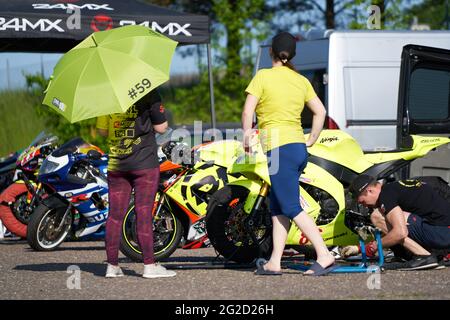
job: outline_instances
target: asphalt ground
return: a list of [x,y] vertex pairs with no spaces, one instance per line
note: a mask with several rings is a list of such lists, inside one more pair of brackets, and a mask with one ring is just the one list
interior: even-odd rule
[[[179,249],[162,264],[177,271],[177,277],[158,279],[145,279],[141,277],[143,269],[142,264],[133,262],[120,253],[120,263],[126,276],[120,278],[104,278],[106,255],[103,242],[65,242],[56,252],[33,252],[25,241],[8,241],[0,244],[0,300],[33,300],[37,299],[64,300],[133,300],[137,299],[164,300],[308,300],[325,299],[332,300],[377,299],[426,300],[431,299],[450,300],[450,267],[440,270],[406,271],[389,270],[379,274],[333,274],[323,277],[306,277],[296,270],[285,268],[282,276],[257,276],[253,274],[254,268],[230,268],[226,269],[210,264],[216,256],[213,248],[190,250]],[[284,261],[284,266],[298,261],[295,257]]]

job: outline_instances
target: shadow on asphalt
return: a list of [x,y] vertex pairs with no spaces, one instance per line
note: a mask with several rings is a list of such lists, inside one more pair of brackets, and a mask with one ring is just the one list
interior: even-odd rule
[[[75,262],[73,263],[48,263],[40,264],[20,265],[16,266],[13,270],[23,271],[44,272],[54,272],[56,271],[67,272],[70,266],[75,266],[79,267],[82,272],[87,272],[92,274],[96,276],[104,277],[106,269],[106,263],[79,263]],[[130,270],[124,267],[122,267],[124,274],[130,276],[141,276],[137,273],[133,270]]]
[[[78,241],[65,241],[63,245],[56,248],[52,251],[71,251],[69,250],[78,251],[99,250],[105,250],[105,248],[104,241],[98,241],[99,243],[98,244],[86,247],[87,246],[81,246],[83,242],[82,241],[76,242]],[[2,239],[4,240],[0,240],[0,245],[20,245],[27,244],[27,240],[23,239],[18,240],[14,239]],[[35,252],[30,247],[26,247],[25,250],[32,252]],[[68,243],[72,244],[70,245],[74,245],[76,246],[70,247],[64,245]],[[77,247],[77,243],[81,245]]]
[[[49,252],[68,251],[88,251],[101,250],[105,250],[105,248],[104,244],[102,245],[97,246],[81,247],[58,247],[54,249],[51,251]],[[36,251],[29,247],[25,248],[26,253],[27,252],[39,252],[41,251]]]
[[[181,269],[185,270],[198,269],[240,269],[243,271],[248,271],[248,269],[255,269],[255,263],[246,264],[240,263],[228,262],[222,258],[217,258],[213,256],[206,256],[194,257],[190,256],[186,257],[179,257],[169,257],[158,262],[168,269]],[[141,262],[134,261],[128,258],[119,258],[119,262],[132,263],[143,263]]]
[[5,240],[0,240],[0,245],[14,245],[21,244],[25,244],[28,242],[25,240],[17,240],[13,239],[15,240],[3,239]]
[[[226,261],[225,258],[208,256],[209,257],[170,257],[162,261],[161,261],[167,269],[182,269],[186,270],[191,269],[233,269],[239,271],[249,272],[253,272],[256,268],[255,262],[247,263],[238,263],[230,261]],[[288,265],[293,263],[297,263],[299,262],[298,258],[294,257],[292,258],[284,258],[282,262],[282,266]]]
[[219,258],[217,258],[213,256],[199,256],[195,257],[189,256],[172,256],[165,259],[161,260],[161,262],[168,262],[166,263],[175,262],[204,262],[206,263],[216,261],[220,262],[224,262],[226,260]]

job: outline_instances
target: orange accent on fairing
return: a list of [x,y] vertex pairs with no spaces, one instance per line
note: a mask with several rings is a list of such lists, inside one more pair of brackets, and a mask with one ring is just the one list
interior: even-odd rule
[[166,185],[166,181],[164,184],[165,190],[164,188],[163,193],[166,193],[180,178],[181,177],[188,171],[188,169],[184,169],[186,170],[181,171],[177,176],[170,184],[171,185]]
[[167,160],[161,164],[160,167],[160,172],[162,172],[176,169],[181,168],[181,166],[170,161]]
[[154,201],[152,211],[152,216],[155,217],[157,207],[159,206],[159,201]]
[[84,194],[80,195],[71,197],[70,201],[73,203],[81,202],[84,201],[89,200],[89,198],[87,198],[86,194]]
[[233,207],[235,205],[239,202],[239,199],[237,198],[233,200],[229,203],[229,207]]
[[192,150],[194,150],[194,151],[200,148],[201,147],[205,146],[212,143],[213,142],[207,142],[200,144],[193,147],[192,146]]
[[204,245],[204,243],[207,238],[207,236],[203,236],[203,237],[199,239],[189,243],[182,247],[182,249],[188,250],[191,249],[198,249],[203,247]]
[[174,201],[186,214],[188,216],[191,223],[194,223],[200,219],[201,218],[190,211],[178,202]]
[[41,149],[40,148],[36,150],[33,156],[34,157],[35,157],[41,154]]

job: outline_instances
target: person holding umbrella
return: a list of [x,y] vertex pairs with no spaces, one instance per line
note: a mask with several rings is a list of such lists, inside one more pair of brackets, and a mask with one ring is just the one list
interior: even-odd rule
[[137,216],[137,231],[139,242],[142,248],[144,259],[144,267],[143,278],[171,277],[177,274],[173,271],[167,270],[162,266],[155,263],[153,245],[152,207],[159,183],[159,165],[157,153],[157,147],[154,133],[164,133],[168,126],[160,96],[156,91],[152,91],[141,99],[125,113],[99,117],[97,121],[97,129],[100,134],[108,137],[110,148],[108,167],[109,205],[109,215],[106,225],[106,235],[105,240],[108,264],[106,273],[106,277],[121,277],[123,273],[118,265],[118,256],[122,225],[130,200],[132,189],[134,187],[136,218]]
[[116,277],[124,275],[118,264],[118,254],[122,222],[127,210],[133,187],[135,192],[135,204],[138,238],[143,251],[144,261],[144,277],[149,278],[176,276],[174,272],[154,263],[152,212],[153,203],[159,182],[159,167],[155,137],[155,132],[163,132],[168,128],[165,113],[159,94],[154,90],[169,79],[170,66],[177,42],[170,39],[144,26],[134,26],[121,27],[105,31],[95,32],[65,54],[55,67],[44,98],[43,103],[62,115],[72,123],[91,118],[97,117],[97,128],[100,134],[108,137],[110,148],[108,170],[109,196],[109,216],[106,226],[107,277]]

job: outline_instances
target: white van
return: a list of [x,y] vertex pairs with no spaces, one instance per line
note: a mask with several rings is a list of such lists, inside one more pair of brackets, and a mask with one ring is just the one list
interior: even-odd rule
[[[414,45],[450,49],[450,31],[380,31],[370,30],[336,31],[329,30],[309,35],[297,42],[297,55],[292,61],[297,70],[309,79],[327,109],[326,128],[338,128],[347,132],[357,140],[365,151],[383,151],[401,148],[402,137],[408,134],[450,134],[450,121],[449,93],[450,87],[450,62],[445,60],[438,62],[420,60],[405,73],[403,80],[399,82],[403,50],[406,45]],[[433,156],[413,162],[411,176],[438,175],[450,182],[450,146],[445,146]],[[260,46],[255,70],[271,67],[271,59],[268,51],[270,44]],[[431,125],[410,130],[411,117],[419,121],[424,120]],[[304,128],[310,126],[311,116],[306,108],[302,117]],[[404,58],[411,57],[414,46],[405,48]],[[407,82],[407,86],[398,91],[402,81]],[[439,122],[442,124],[436,126],[439,130],[430,129]]]

